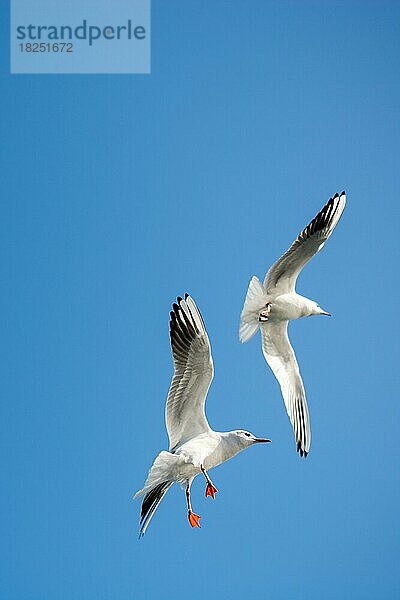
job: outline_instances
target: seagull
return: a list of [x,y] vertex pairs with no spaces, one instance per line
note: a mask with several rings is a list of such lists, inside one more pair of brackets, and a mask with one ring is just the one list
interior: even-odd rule
[[311,315],[331,315],[315,302],[296,293],[295,289],[297,278],[302,269],[315,254],[320,251],[338,223],[345,207],[346,195],[344,191],[340,195],[336,193],[298,236],[287,251],[274,263],[267,273],[263,283],[254,275],[250,282],[241,316],[239,335],[241,343],[247,342],[260,328],[261,332],[263,354],[280,385],[287,412],[292,425],[299,454],[306,457],[310,449],[311,435],[309,414],[304,387],[296,357],[287,335],[288,321]]
[[166,403],[166,425],[169,437],[169,451],[161,451],[154,461],[143,488],[135,494],[135,498],[144,496],[141,509],[140,529],[139,538],[143,536],[156,510],[164,496],[175,481],[185,487],[188,519],[191,527],[200,527],[200,516],[192,510],[190,491],[192,482],[197,475],[202,473],[207,481],[205,495],[214,498],[217,490],[207,473],[210,469],[226,461],[245,449],[257,443],[270,442],[269,439],[257,437],[245,430],[218,432],[211,429],[205,414],[205,401],[213,376],[213,363],[210,344],[203,320],[193,298],[186,294],[184,300],[179,296],[170,314],[170,336],[174,365],[174,373]]

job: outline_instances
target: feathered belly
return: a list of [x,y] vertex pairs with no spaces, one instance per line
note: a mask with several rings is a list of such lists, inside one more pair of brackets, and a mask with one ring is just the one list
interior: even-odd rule
[[174,466],[173,475],[174,480],[183,485],[185,483],[189,480],[193,478],[200,472],[200,468],[194,465],[191,460],[183,456],[181,456]]
[[271,304],[271,311],[269,316],[269,320],[272,321],[293,320],[302,317],[304,313],[300,300],[295,294],[284,294],[270,300]]
[[207,469],[221,462],[218,458],[218,448],[220,441],[218,436],[214,431],[210,434],[208,433],[199,435],[182,445],[176,452],[178,460],[175,467],[176,481],[186,480],[198,474],[201,470],[201,466]]

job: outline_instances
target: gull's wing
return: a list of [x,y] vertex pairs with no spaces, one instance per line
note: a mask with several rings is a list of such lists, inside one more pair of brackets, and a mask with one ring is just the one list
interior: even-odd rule
[[187,293],[184,300],[179,297],[171,312],[170,329],[171,346],[173,355],[175,369],[166,404],[166,424],[170,442],[170,450],[172,451],[179,445],[199,434],[209,431],[210,429],[205,413],[205,399],[213,377],[213,365],[210,344],[202,317],[193,299]]
[[345,207],[346,199],[345,191],[341,195],[337,194],[329,200],[325,206],[300,234],[283,256],[270,268],[266,275],[264,282],[264,287],[268,293],[286,293],[294,291],[297,278],[300,272],[305,265],[323,246],[337,224]]
[[307,456],[310,446],[311,439],[310,422],[304,387],[295,354],[289,340],[287,333],[288,321],[269,322],[261,326],[263,354],[280,385],[286,408],[293,428],[298,450],[301,456]]

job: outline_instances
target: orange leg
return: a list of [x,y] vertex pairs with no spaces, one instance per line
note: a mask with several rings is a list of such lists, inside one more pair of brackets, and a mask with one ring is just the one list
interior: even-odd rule
[[192,511],[192,509],[190,497],[190,484],[189,481],[186,487],[186,495],[188,511],[188,519],[191,526],[192,527],[199,527],[200,529],[200,519],[201,517]]
[[214,485],[211,480],[207,472],[204,468],[205,467],[201,466],[201,469],[206,478],[207,482],[206,490],[205,492],[205,496],[211,496],[214,500],[215,496],[215,493],[219,492],[218,491],[218,490]]

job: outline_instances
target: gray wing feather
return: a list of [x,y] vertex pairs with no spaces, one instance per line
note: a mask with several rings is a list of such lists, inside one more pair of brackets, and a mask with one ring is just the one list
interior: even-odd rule
[[205,413],[205,401],[209,387],[213,378],[213,364],[209,340],[202,317],[193,299],[187,293],[184,300],[179,297],[170,314],[170,337],[175,369],[166,404],[166,424],[170,442],[170,451],[195,436],[210,430]]
[[299,235],[283,256],[275,262],[267,273],[264,282],[264,287],[268,293],[286,293],[294,291],[296,282],[298,275],[307,262],[321,249],[337,224],[345,208],[346,198],[345,191],[340,196],[337,194],[329,200],[323,208]]
[[279,322],[270,322],[261,326],[262,340],[262,349],[266,360],[277,379],[280,385],[287,412],[292,425],[298,450],[301,456],[309,454],[311,439],[310,420],[304,387],[295,354],[289,340],[287,333],[287,320]]

